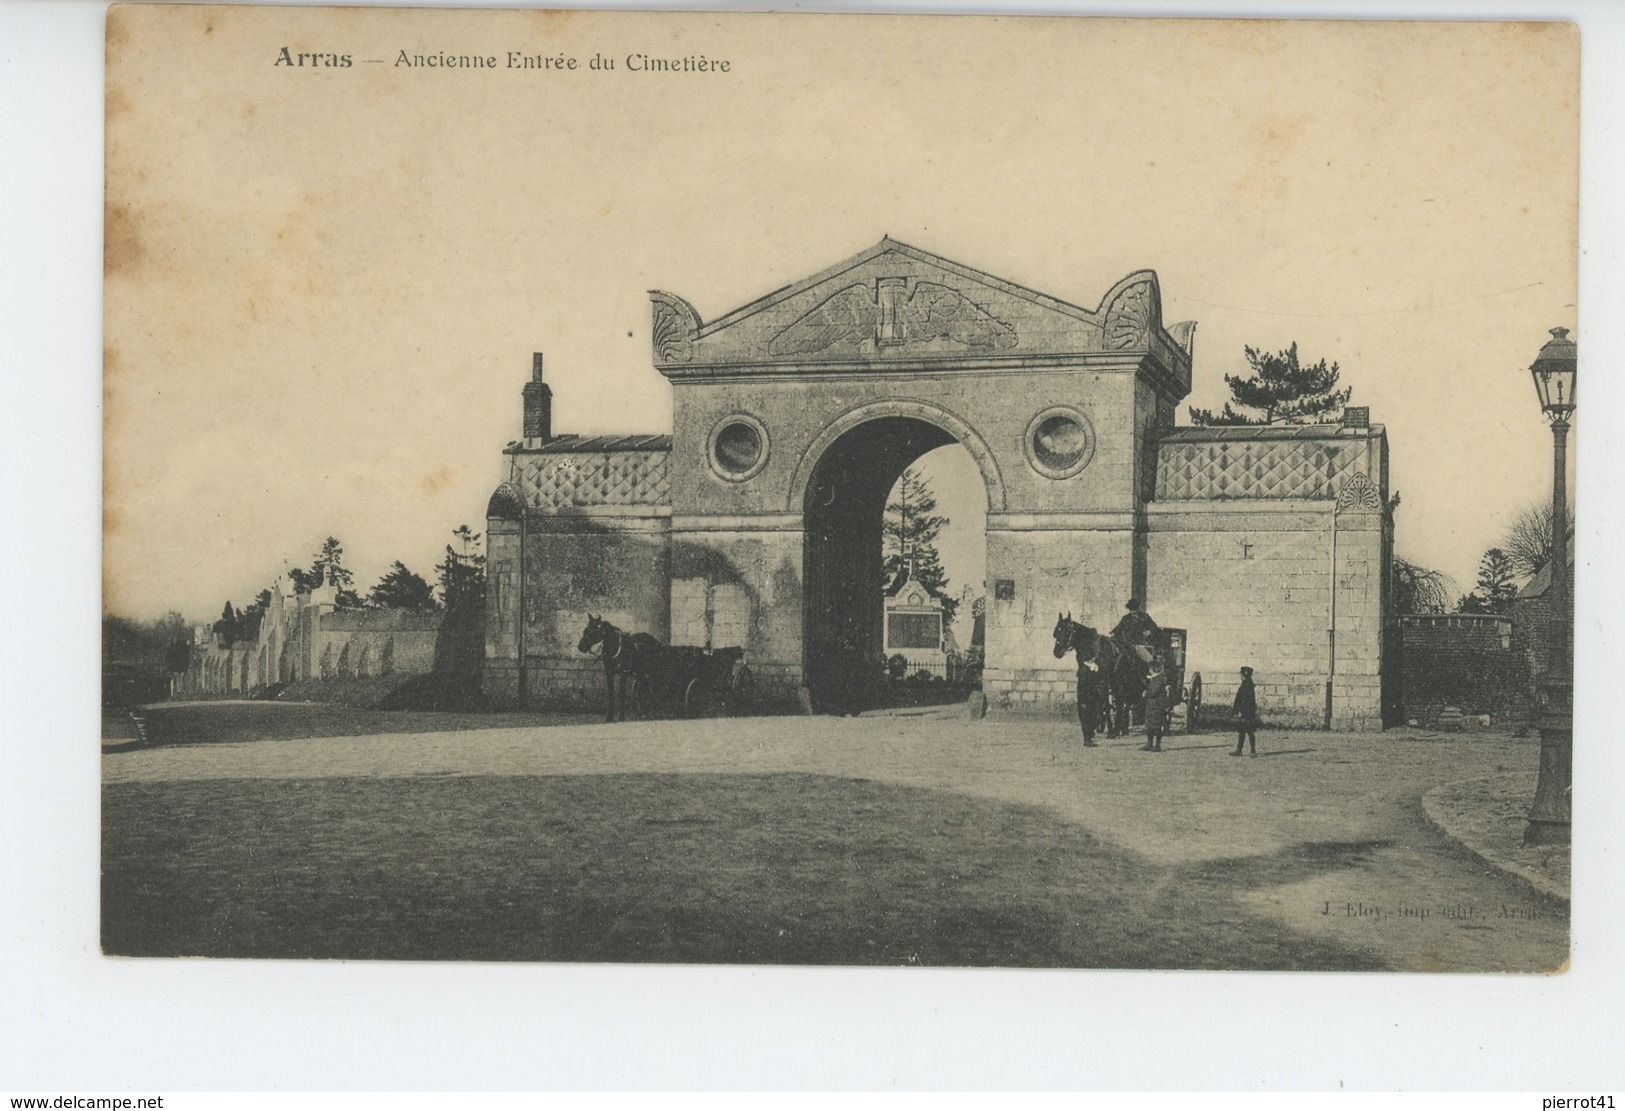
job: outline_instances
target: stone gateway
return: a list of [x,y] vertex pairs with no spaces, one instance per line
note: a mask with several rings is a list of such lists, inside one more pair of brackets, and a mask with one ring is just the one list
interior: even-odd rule
[[765,701],[793,708],[803,687],[815,708],[836,709],[860,676],[884,668],[880,529],[887,495],[905,468],[931,449],[958,442],[973,459],[987,498],[984,692],[994,708],[1071,710],[1076,673],[1052,655],[1050,630],[1059,611],[1109,630],[1133,597],[1163,625],[1189,631],[1186,672],[1204,675],[1207,705],[1227,704],[1241,665],[1253,666],[1265,720],[1353,729],[1381,725],[1390,528],[1385,431],[1354,409],[1342,425],[1176,429],[1176,408],[1190,391],[1193,323],[1164,324],[1158,278],[1151,270],[1128,274],[1088,310],[889,239],[833,267],[708,322],[682,297],[653,291],[653,365],[673,387],[672,434],[585,437],[554,434],[539,354],[524,390],[524,437],[505,448],[508,477],[488,505],[487,693],[528,706],[582,704],[602,695],[595,663],[575,650],[589,612],[673,644],[744,647]]

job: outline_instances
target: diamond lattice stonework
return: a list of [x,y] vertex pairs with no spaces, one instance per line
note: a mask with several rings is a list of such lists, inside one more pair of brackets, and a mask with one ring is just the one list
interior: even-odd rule
[[1347,444],[1323,441],[1235,441],[1162,444],[1158,451],[1157,500],[1265,499],[1336,500],[1345,481],[1366,469],[1365,443]]
[[528,504],[534,508],[557,509],[609,506],[658,506],[670,503],[669,453],[664,451],[625,451],[619,452],[539,455],[528,458],[519,464],[517,478]]

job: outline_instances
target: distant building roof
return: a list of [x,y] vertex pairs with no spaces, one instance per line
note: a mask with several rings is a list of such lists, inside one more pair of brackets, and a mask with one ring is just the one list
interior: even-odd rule
[[[1523,599],[1543,597],[1549,588],[1551,580],[1551,569],[1549,563],[1533,576],[1518,592],[1517,599]],[[1572,573],[1575,563],[1572,555],[1567,559],[1567,564],[1571,572],[1570,581],[1572,585],[1573,578]]]

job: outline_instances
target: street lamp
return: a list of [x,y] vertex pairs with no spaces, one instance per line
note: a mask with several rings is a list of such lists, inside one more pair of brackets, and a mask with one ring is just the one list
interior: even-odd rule
[[1577,349],[1566,328],[1554,328],[1530,369],[1543,411],[1552,429],[1554,448],[1553,498],[1549,590],[1551,627],[1547,669],[1543,680],[1544,706],[1537,727],[1541,736],[1540,774],[1523,839],[1528,844],[1562,843],[1570,840],[1572,768],[1572,671],[1567,540],[1566,440],[1576,400]]

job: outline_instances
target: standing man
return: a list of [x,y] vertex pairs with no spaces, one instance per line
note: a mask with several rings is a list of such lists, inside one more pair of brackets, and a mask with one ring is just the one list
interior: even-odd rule
[[1241,681],[1234,702],[1238,733],[1236,749],[1229,754],[1238,757],[1242,755],[1244,741],[1250,746],[1250,755],[1256,758],[1256,730],[1258,723],[1256,696],[1252,668],[1244,666],[1240,669]]

